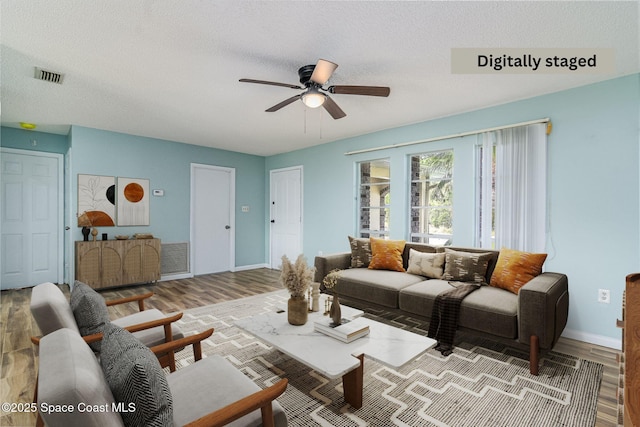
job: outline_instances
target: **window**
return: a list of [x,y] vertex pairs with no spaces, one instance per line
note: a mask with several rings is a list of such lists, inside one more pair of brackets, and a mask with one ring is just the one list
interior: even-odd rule
[[415,242],[426,243],[436,245],[446,245],[451,243],[453,235],[452,221],[453,213],[453,187],[452,183],[453,163],[453,150],[413,155],[410,159],[410,177],[411,181],[410,188],[410,241]]
[[390,208],[390,170],[389,159],[383,159],[367,162],[362,162],[358,164],[359,185],[359,233],[360,237],[377,237],[388,238],[389,234]]

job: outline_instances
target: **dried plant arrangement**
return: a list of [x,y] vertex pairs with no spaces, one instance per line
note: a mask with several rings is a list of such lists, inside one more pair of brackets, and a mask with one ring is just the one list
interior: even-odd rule
[[304,298],[307,290],[313,281],[313,276],[315,268],[308,267],[306,258],[301,253],[293,265],[286,255],[282,255],[282,265],[280,278],[280,282],[290,293],[293,298]]
[[336,287],[339,279],[340,279],[342,270],[340,269],[333,269],[327,274],[323,280],[323,285],[328,289],[334,289],[334,293],[336,291]]

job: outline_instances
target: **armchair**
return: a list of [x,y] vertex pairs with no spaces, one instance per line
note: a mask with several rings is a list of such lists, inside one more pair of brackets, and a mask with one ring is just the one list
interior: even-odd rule
[[[144,300],[154,295],[150,293],[109,301],[105,301],[101,295],[82,283],[76,282],[76,288],[72,293],[72,299],[76,304],[75,311],[59,287],[51,283],[45,283],[35,286],[32,290],[30,309],[35,320],[44,336],[62,328],[69,328],[84,336],[85,341],[90,344],[95,351],[101,350],[95,344],[101,342],[102,336],[98,326],[109,322],[107,307],[124,303],[137,302],[141,311],[112,321],[113,323],[130,331],[145,345],[150,347],[176,339],[184,338],[184,334],[174,323],[182,317],[182,313],[166,316],[157,309],[144,309]],[[171,371],[175,371],[175,360],[173,351],[159,355],[160,365],[169,367]],[[32,342],[38,344],[39,338],[32,338]],[[74,295],[77,291],[81,296]]]
[[[39,413],[38,424],[45,422],[49,427],[65,426],[125,426],[123,419],[129,415],[124,411],[114,411],[113,408],[127,408],[126,400],[116,399],[122,394],[112,376],[127,378],[144,375],[149,381],[132,381],[136,384],[166,384],[158,390],[135,390],[132,400],[142,395],[151,396],[147,401],[155,403],[171,401],[172,408],[168,415],[175,425],[197,427],[211,426],[216,427],[231,423],[235,426],[248,426],[283,427],[287,425],[286,414],[275,399],[283,393],[287,386],[287,380],[283,379],[262,390],[223,357],[213,356],[202,359],[200,342],[213,334],[213,328],[201,333],[158,345],[150,349],[134,342],[135,338],[130,333],[111,325],[105,329],[104,353],[111,353],[112,358],[98,362],[95,355],[76,331],[66,328],[60,329],[43,337],[40,343],[39,373],[37,402]],[[195,363],[165,376],[152,352],[164,352],[193,344]],[[48,408],[78,407],[109,408],[104,411],[47,411]],[[135,416],[145,417],[143,404],[135,403]],[[168,393],[168,399],[149,393]],[[148,416],[157,417],[157,411],[152,410]],[[128,353],[132,347],[136,349],[134,354]],[[128,390],[131,384],[127,384],[123,389]]]

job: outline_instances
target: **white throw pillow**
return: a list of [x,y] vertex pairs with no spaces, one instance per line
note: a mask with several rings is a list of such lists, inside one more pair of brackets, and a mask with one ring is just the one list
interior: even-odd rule
[[409,256],[408,267],[407,272],[412,274],[424,276],[430,278],[441,279],[444,273],[445,255],[444,253],[425,253],[410,249]]

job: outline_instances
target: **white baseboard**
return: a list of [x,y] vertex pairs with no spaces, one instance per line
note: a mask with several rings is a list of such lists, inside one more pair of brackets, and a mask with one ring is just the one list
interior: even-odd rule
[[622,344],[622,340],[600,335],[593,334],[575,330],[565,329],[562,334],[562,336],[567,338],[585,342],[602,346],[612,348],[617,350],[621,350]]
[[265,264],[259,264],[240,266],[236,266],[234,270],[233,269],[234,272],[251,270],[256,269],[266,268],[270,268],[269,264],[263,263]]
[[170,274],[161,276],[160,281],[178,280],[179,279],[193,278],[194,276],[192,273],[188,272],[189,273]]

